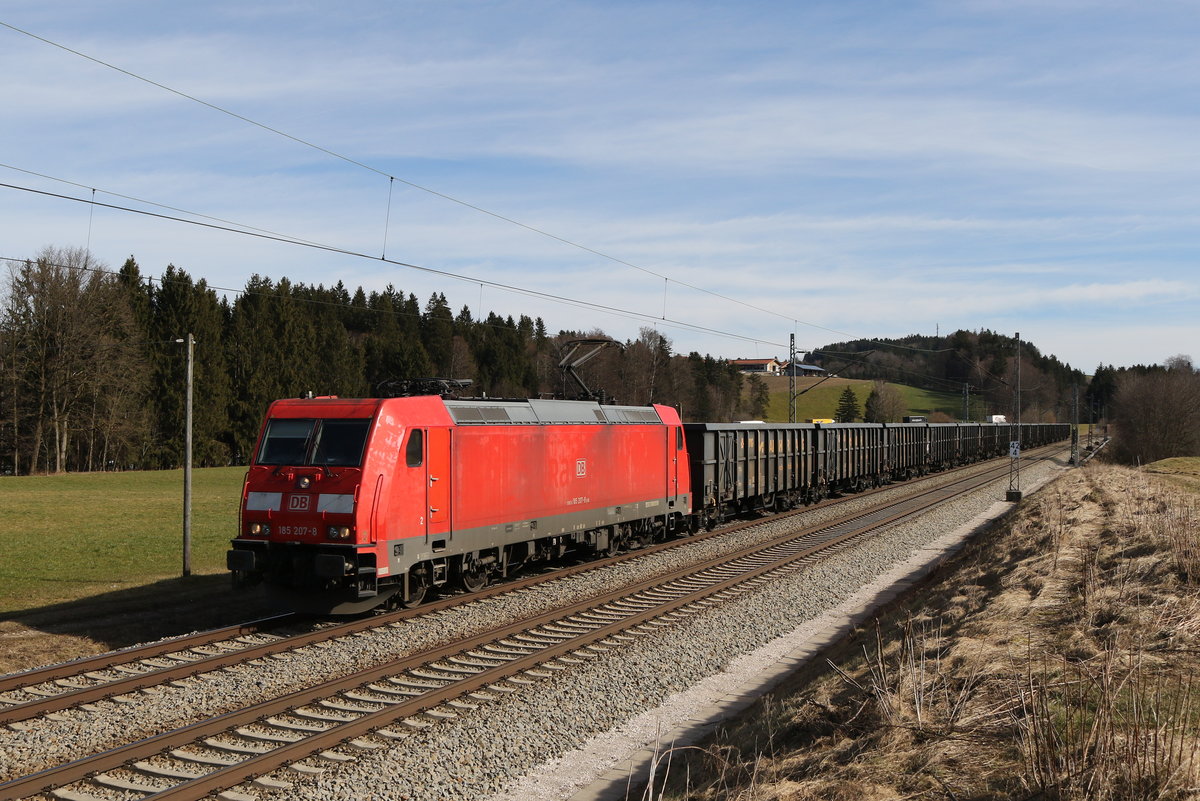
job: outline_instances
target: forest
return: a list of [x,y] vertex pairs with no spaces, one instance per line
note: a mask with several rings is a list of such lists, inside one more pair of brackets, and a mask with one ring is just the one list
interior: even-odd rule
[[[198,467],[246,463],[268,404],[275,399],[313,394],[358,397],[387,393],[396,382],[434,376],[472,381],[468,395],[515,398],[560,396],[575,390],[557,367],[566,341],[604,335],[598,331],[549,333],[540,318],[473,314],[467,306],[455,313],[440,292],[424,301],[391,286],[379,291],[309,285],[254,275],[233,300],[171,264],[157,278],[146,277],[132,255],[115,271],[78,249],[47,249],[36,258],[11,265],[0,300],[0,474],[179,467],[182,463],[188,333],[194,335],[194,462]],[[624,404],[664,403],[680,408],[687,419],[728,420],[763,416],[768,399],[761,382],[710,356],[674,354],[670,339],[648,327],[638,337],[593,359],[582,371],[587,385]]]
[[[1105,456],[1126,464],[1144,464],[1166,458],[1200,456],[1200,373],[1187,355],[1177,355],[1157,364],[1117,367],[1100,364],[1091,377],[1042,352],[1030,342],[1020,342],[1020,418],[1026,422],[1068,422],[1113,424],[1114,445]],[[984,330],[973,332],[959,330],[945,337],[912,336],[893,340],[861,340],[833,344],[810,355],[810,360],[843,377],[889,381],[938,391],[963,393],[969,405],[971,419],[979,419],[985,410],[1005,414],[1011,422],[1016,403],[1018,341],[1015,337]]]
[[[11,264],[0,297],[0,475],[175,467],[182,465],[188,333],[194,336],[194,465],[245,464],[270,401],[313,394],[358,397],[393,393],[397,383],[431,377],[470,380],[464,397],[577,397],[577,388],[557,367],[570,341],[605,336],[599,330],[548,332],[542,319],[451,309],[441,292],[423,301],[390,285],[381,291],[300,283],[254,275],[233,299],[171,264],[157,277],[146,276],[132,256],[115,270],[96,262],[85,250],[48,248],[35,258]],[[992,412],[1011,414],[1015,407],[1017,340],[983,329],[944,336],[836,343],[809,354],[808,359],[839,375],[962,394],[970,420]],[[677,407],[686,421],[766,420],[771,394],[762,378],[741,374],[729,361],[697,353],[675,354],[672,341],[655,328],[645,327],[637,338],[607,349],[580,370],[587,386],[609,400],[633,405],[660,403]],[[1184,356],[1166,365],[1117,369],[1100,365],[1093,380],[1025,341],[1020,348],[1021,415],[1024,421],[1072,421],[1074,389],[1079,389],[1079,420],[1085,422],[1114,418],[1145,426],[1157,417],[1144,412],[1147,403],[1178,420],[1192,420],[1200,403],[1187,407],[1198,374]],[[1195,448],[1193,435],[1163,423],[1163,445],[1128,458]],[[904,412],[879,398],[860,412],[869,420],[893,419]],[[1159,397],[1168,390],[1185,398],[1169,409]]]
[[[913,336],[898,339],[860,340],[830,344],[810,354],[809,360],[842,377],[886,381],[965,396],[970,419],[980,419],[983,414],[1003,414],[1011,418],[1016,402],[1018,350],[1016,337],[985,330],[975,332],[960,330],[943,337]],[[1022,421],[1031,422],[1072,421],[1075,388],[1079,391],[1080,419],[1086,422],[1090,400],[1087,394],[1089,379],[1081,371],[1063,363],[1053,356],[1045,356],[1031,343],[1022,341],[1019,352]]]

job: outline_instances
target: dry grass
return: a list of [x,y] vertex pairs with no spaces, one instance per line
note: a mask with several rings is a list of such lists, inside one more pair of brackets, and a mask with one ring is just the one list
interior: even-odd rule
[[1184,794],[1194,775],[1199,741],[1196,736],[1200,717],[1194,673],[1151,669],[1140,653],[1125,654],[1126,663],[1114,663],[1115,654],[1109,651],[1099,660],[1083,663],[1044,664],[1022,679],[1017,689],[1021,705],[1016,719],[1023,762],[1023,783],[1038,795],[1063,799],[1158,799]]
[[1168,482],[1185,491],[1193,493],[1200,493],[1200,457],[1179,457],[1162,460],[1145,466],[1145,471],[1162,476]]
[[829,654],[829,662],[798,674],[794,684],[697,749],[673,754],[646,797],[775,801],[893,798],[972,799],[1176,799],[1200,797],[1200,685],[1194,677],[1200,668],[1200,528],[1196,497],[1137,471],[1097,465],[1073,472],[1028,501],[1006,529],[967,549],[929,587]]

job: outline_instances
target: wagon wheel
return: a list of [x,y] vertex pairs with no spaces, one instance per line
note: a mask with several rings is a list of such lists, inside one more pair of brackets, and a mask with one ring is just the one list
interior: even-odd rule
[[463,590],[470,593],[478,592],[488,585],[490,576],[489,572],[486,567],[479,562],[477,553],[471,553],[463,556],[459,576],[459,583]]

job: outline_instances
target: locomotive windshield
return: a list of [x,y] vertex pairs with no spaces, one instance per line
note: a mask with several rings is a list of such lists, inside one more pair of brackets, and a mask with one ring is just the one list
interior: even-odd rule
[[268,424],[257,459],[257,464],[274,465],[360,466],[371,419],[271,419]]

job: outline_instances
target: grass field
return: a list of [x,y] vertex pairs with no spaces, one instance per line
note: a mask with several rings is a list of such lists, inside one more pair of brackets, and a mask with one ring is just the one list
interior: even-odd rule
[[[797,391],[802,392],[797,399],[797,420],[804,421],[811,419],[829,419],[834,417],[842,393],[848,385],[852,388],[856,396],[861,414],[872,388],[872,381],[837,378],[832,378],[820,383],[821,379],[807,378],[798,378],[796,383]],[[962,412],[962,399],[960,395],[932,392],[904,385],[892,384],[903,396],[909,415],[927,415],[940,411],[958,420]],[[789,419],[788,410],[788,379],[784,377],[770,377],[765,379],[771,394],[767,420],[773,422],[785,422]]]
[[[0,478],[0,613],[28,609],[144,585],[182,574],[182,470],[170,471],[79,474]],[[197,574],[224,573],[227,543],[235,533],[244,468],[212,468],[193,471],[192,573]]]
[[1194,492],[1200,493],[1200,457],[1177,457],[1163,460],[1146,465],[1145,471],[1163,476],[1167,480],[1178,486]]

